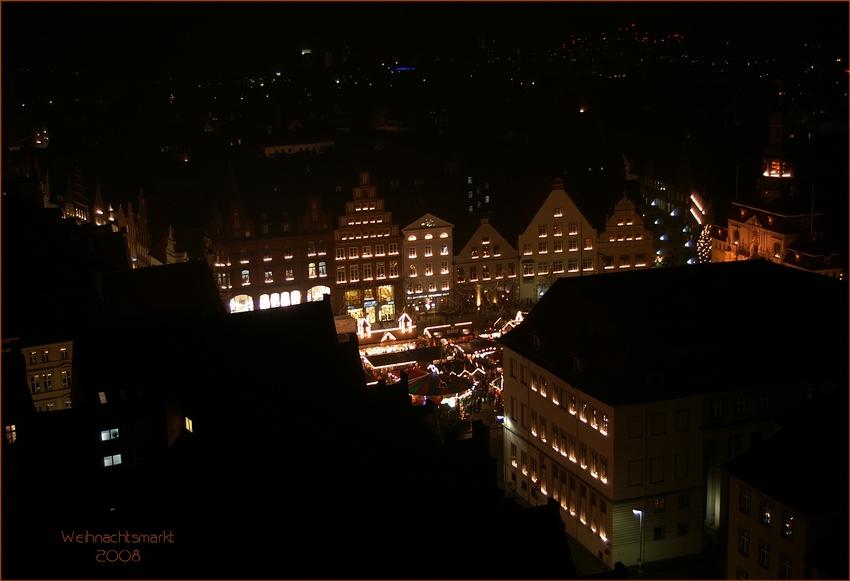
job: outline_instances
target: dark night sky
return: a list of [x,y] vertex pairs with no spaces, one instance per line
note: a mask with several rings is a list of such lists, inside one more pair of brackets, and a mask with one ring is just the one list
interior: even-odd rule
[[782,48],[789,40],[808,37],[817,42],[834,42],[846,51],[848,6],[846,2],[694,3],[668,2],[649,3],[557,2],[454,3],[400,2],[363,3],[311,2],[239,2],[71,3],[3,2],[3,65],[16,61],[67,67],[84,63],[127,70],[146,65],[184,67],[237,64],[244,59],[272,58],[276,55],[321,42],[348,44],[353,51],[392,50],[421,54],[454,46],[470,46],[479,30],[505,40],[559,40],[575,33],[597,32],[633,23],[652,32],[680,32],[696,41],[715,42],[727,37],[748,45]]

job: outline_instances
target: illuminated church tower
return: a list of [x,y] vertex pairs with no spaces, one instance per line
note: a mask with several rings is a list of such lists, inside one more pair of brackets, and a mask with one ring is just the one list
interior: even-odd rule
[[822,231],[823,215],[813,210],[811,186],[801,180],[793,146],[794,134],[790,116],[784,106],[784,95],[780,89],[779,108],[770,116],[768,142],[764,152],[762,172],[757,181],[756,187],[732,202],[727,215],[728,227],[724,253],[719,257],[715,252],[712,260],[733,261],[751,259],[767,259],[780,264],[785,263],[788,248],[801,234],[810,235]]

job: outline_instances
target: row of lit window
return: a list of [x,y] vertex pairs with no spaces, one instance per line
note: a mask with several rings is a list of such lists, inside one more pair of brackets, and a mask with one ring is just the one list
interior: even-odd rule
[[[539,474],[536,458],[531,458],[529,471],[529,459],[526,451],[522,451],[520,469],[523,475],[530,478],[533,486],[545,496],[549,496],[551,487],[551,495],[553,499],[559,502],[560,506],[574,518],[578,518],[582,525],[588,527],[594,535],[598,535],[603,541],[607,541],[607,505],[604,498],[591,488],[588,496],[588,488],[583,482],[579,481],[577,494],[576,477],[558,464],[554,464],[551,469],[552,474],[551,485],[546,475],[547,461],[546,457],[541,458],[541,469]],[[516,444],[511,444],[511,464],[513,468],[518,468]],[[515,487],[516,471],[511,471],[511,479]],[[525,480],[521,486],[526,487]]]
[[[366,245],[362,247],[362,254],[358,254],[358,247],[348,247],[348,259],[369,258],[373,257],[372,252],[371,245]],[[396,243],[390,243],[388,246],[388,251],[386,254],[382,243],[375,246],[375,256],[398,255],[398,247]],[[336,260],[345,260],[346,258],[345,248],[336,248]]]
[[[759,519],[762,524],[771,529],[774,519],[771,500],[762,497],[759,515]],[[782,537],[793,541],[794,531],[794,518],[793,514],[786,510],[782,510],[781,533]],[[751,503],[751,493],[748,487],[742,486],[740,490],[740,498],[739,507],[741,511],[749,515]]]
[[[49,402],[41,402],[34,405],[36,412],[40,412],[55,411],[56,408],[55,403]],[[64,400],[64,409],[71,409],[71,400]]]
[[642,234],[629,234],[627,235],[619,234],[617,235],[609,235],[608,240],[609,243],[635,240],[636,241],[640,241],[643,239]]
[[[308,278],[317,278],[327,277],[327,262],[322,262],[316,263],[312,262],[308,264]],[[216,277],[217,283],[222,290],[232,288],[229,273],[216,273]],[[241,272],[241,286],[250,286],[251,282],[251,274],[249,269],[243,269]],[[274,283],[274,269],[264,269],[264,283]],[[284,269],[284,276],[286,281],[291,281],[295,280],[293,267],[288,267]]]
[[[434,274],[433,269],[431,263],[425,263],[424,274],[426,276],[431,276]],[[409,276],[412,278],[417,277],[418,275],[417,265],[409,265]],[[449,272],[448,262],[441,262],[441,274],[448,274]]]
[[[618,268],[627,268],[631,267],[631,255],[619,255],[619,261]],[[614,269],[614,257],[612,256],[603,255],[603,269]],[[641,267],[646,266],[646,254],[636,254],[634,264],[635,267]]]
[[[523,277],[531,277],[535,276],[535,263],[532,261],[524,261],[522,267],[522,273]],[[550,273],[550,263],[547,261],[536,262],[537,268],[536,275],[546,275]],[[564,273],[564,263],[561,259],[551,262],[551,272],[554,274],[560,274]],[[582,271],[594,271],[593,259],[585,257],[582,261]],[[567,261],[567,272],[579,272],[579,265],[577,259],[572,259]]]
[[[523,255],[531,255],[534,253],[533,244],[529,243],[523,243]],[[553,243],[553,252],[558,253],[563,252],[563,241],[559,240],[555,240]],[[537,250],[539,254],[544,254],[548,253],[548,242],[538,242],[538,248]],[[568,251],[572,252],[580,250],[579,249],[577,240],[572,239],[568,241]],[[586,250],[592,250],[593,248],[592,238],[585,238],[583,249]]]
[[384,223],[384,214],[374,214],[366,217],[366,215],[355,217],[348,217],[346,220],[346,225],[349,226],[375,224],[380,224]]
[[[420,293],[424,292],[424,288],[421,282],[417,281],[414,286],[407,289],[407,294]],[[428,285],[428,292],[437,292],[437,282],[430,282]],[[441,284],[441,291],[449,291],[449,281],[445,280]]]
[[[503,269],[503,265],[500,263],[494,266],[493,278],[498,279],[502,279],[506,276],[509,278],[516,278],[515,263],[507,263],[507,270]],[[481,264],[481,274],[482,280],[491,280],[490,264]],[[465,269],[461,267],[457,269],[456,274],[458,283],[462,284],[467,282]],[[478,266],[471,266],[469,269],[469,281],[474,282],[478,280]]]
[[383,204],[381,203],[376,204],[376,200],[371,200],[370,202],[358,203],[347,203],[349,213],[352,210],[356,212],[365,211],[373,211],[377,209],[380,210],[383,208]]
[[[547,378],[541,375],[539,377],[535,370],[530,371],[526,365],[520,365],[519,379],[521,384],[529,386],[531,390],[539,394],[547,400],[551,398],[552,403],[562,409],[566,409],[572,416],[578,414],[578,418],[585,423],[589,422],[591,427],[597,430],[605,436],[609,433],[609,419],[607,415],[593,408],[581,400],[567,388],[561,388],[556,385],[549,386]],[[511,357],[509,371],[511,378],[517,379],[517,361]],[[574,366],[578,364],[574,360]]]
[[[410,234],[407,239],[409,241],[417,241],[417,236],[413,234]],[[448,232],[444,231],[440,233],[439,238],[448,238]],[[433,239],[433,235],[429,233],[423,236],[423,239],[428,240]]]
[[[260,295],[259,300],[259,309],[262,310],[273,308],[287,307],[292,305],[296,305],[301,303],[302,296],[300,290],[294,290],[289,292],[273,293]],[[230,312],[233,313],[253,311],[254,307],[253,297],[246,295],[239,295],[230,300]],[[314,287],[311,291],[317,290],[322,291],[318,294],[329,294],[329,289],[326,287]]]
[[[488,258],[491,256],[489,247],[485,245],[488,244],[488,241],[483,241],[484,246],[482,247],[481,254],[481,258]],[[493,248],[492,253],[492,257],[500,257],[501,255],[500,244],[495,244],[491,247]],[[471,247],[471,259],[479,259],[479,254],[478,247]],[[486,238],[483,240],[487,240]]]
[[[38,363],[38,358],[39,352],[36,350],[29,350],[28,356],[29,364],[34,364]],[[50,350],[46,348],[40,350],[41,358],[41,362],[50,362]],[[67,346],[61,346],[59,350],[61,360],[65,360],[69,359],[69,352]]]
[[390,229],[386,229],[382,231],[376,231],[374,230],[365,232],[357,231],[352,231],[342,230],[340,233],[340,239],[344,241],[351,240],[355,240],[388,237],[390,236]]
[[[337,273],[336,282],[339,284],[349,282],[358,282],[361,280],[360,275],[360,265],[350,265],[348,272],[344,266],[337,267]],[[389,263],[388,273],[383,262],[376,263],[374,277],[376,279],[395,278],[399,277],[398,262],[393,261]],[[372,264],[366,263],[362,267],[363,280],[373,280]]]
[[[30,375],[29,380],[31,393],[35,394],[44,391],[52,391],[53,387],[52,378],[52,373]],[[61,371],[62,388],[71,388],[71,371]]]
[[[417,249],[414,247],[410,247],[408,250],[408,254],[411,259],[417,258]],[[424,246],[424,256],[427,257],[433,256],[432,246]],[[442,245],[441,248],[440,254],[444,256],[449,255],[449,250],[447,245]]]

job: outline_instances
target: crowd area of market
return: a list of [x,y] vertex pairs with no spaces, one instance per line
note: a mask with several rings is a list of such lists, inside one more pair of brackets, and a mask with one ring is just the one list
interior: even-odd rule
[[430,401],[436,406],[440,426],[449,429],[469,419],[472,413],[489,404],[498,416],[502,415],[502,349],[496,339],[522,321],[523,314],[520,310],[514,317],[500,318],[491,324],[487,321],[475,322],[471,320],[419,328],[407,314],[400,316],[397,328],[379,330],[374,333],[365,321],[358,322],[357,329],[364,372],[369,384],[377,384],[380,380],[392,385],[403,381],[405,374],[412,406],[425,405]]

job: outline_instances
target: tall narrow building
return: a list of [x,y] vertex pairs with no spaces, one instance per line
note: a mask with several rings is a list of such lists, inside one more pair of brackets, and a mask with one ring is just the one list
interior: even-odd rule
[[403,265],[401,256],[402,238],[398,224],[393,224],[391,212],[386,210],[384,200],[377,197],[377,187],[371,184],[369,171],[359,174],[359,184],[352,189],[352,200],[346,203],[346,213],[338,218],[338,229],[334,230],[335,283],[333,305],[336,314],[347,314],[356,319],[366,319],[371,324],[387,322],[393,324],[403,311],[405,302],[401,273]]

